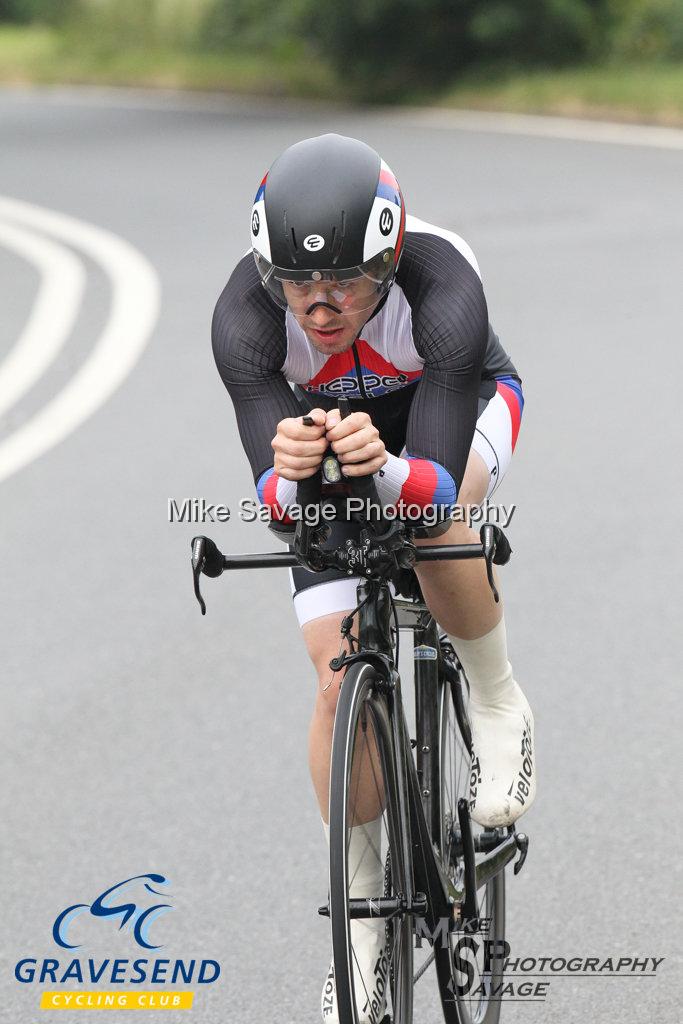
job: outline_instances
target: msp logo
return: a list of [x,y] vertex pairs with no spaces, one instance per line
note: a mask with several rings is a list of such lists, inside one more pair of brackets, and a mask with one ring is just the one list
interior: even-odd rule
[[123,930],[129,922],[136,942],[145,949],[157,949],[162,947],[149,942],[149,929],[153,919],[157,918],[172,908],[169,903],[157,903],[151,906],[140,906],[134,901],[120,902],[120,896],[124,890],[139,882],[144,883],[141,887],[149,893],[162,896],[158,889],[153,888],[150,883],[157,885],[165,885],[169,882],[163,875],[151,873],[132,877],[111,887],[102,893],[90,904],[79,903],[68,907],[59,914],[55,920],[52,931],[54,940],[57,944],[66,949],[77,949],[81,944],[68,942],[68,929],[76,918],[87,912],[94,917],[104,919],[120,919],[119,930]]

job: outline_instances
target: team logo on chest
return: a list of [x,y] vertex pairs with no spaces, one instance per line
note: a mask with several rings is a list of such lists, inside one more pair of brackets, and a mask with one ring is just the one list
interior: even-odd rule
[[365,340],[359,339],[355,345],[357,359],[352,349],[329,357],[319,372],[303,386],[308,392],[326,394],[330,396],[369,397],[377,397],[402,388],[410,384],[421,376],[421,370],[412,371],[399,369],[379,355]]

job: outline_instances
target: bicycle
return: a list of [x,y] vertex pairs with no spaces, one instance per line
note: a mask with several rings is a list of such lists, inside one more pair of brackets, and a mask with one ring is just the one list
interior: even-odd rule
[[[413,1018],[413,987],[434,962],[445,1024],[495,1024],[499,1020],[505,945],[505,866],[519,854],[513,873],[518,874],[527,855],[528,837],[513,826],[480,830],[469,817],[471,759],[467,680],[451,644],[440,632],[422,599],[412,566],[423,560],[483,558],[496,602],[493,565],[507,563],[511,549],[500,528],[487,523],[480,529],[481,544],[416,546],[412,527],[399,520],[388,521],[381,516],[361,527],[359,540],[348,538],[342,548],[324,549],[329,530],[315,515],[298,521],[291,551],[225,556],[208,537],[195,537],[192,542],[193,583],[203,614],[207,611],[199,586],[200,575],[218,576],[225,570],[303,565],[315,572],[331,567],[362,579],[357,588],[357,606],[342,622],[342,649],[329,665],[334,672],[344,670],[335,717],[330,772],[330,863],[328,902],[318,912],[330,918],[338,1015],[343,1024],[358,1024],[358,1004],[375,1020],[381,1000],[373,1007],[354,949],[352,921],[385,921],[385,954],[374,966],[379,995],[386,988],[387,1022],[410,1024]],[[361,857],[376,858],[384,884],[381,892],[360,898],[351,894],[354,878],[349,876],[349,831],[374,819],[380,822],[380,844],[369,842]],[[415,663],[415,738],[409,737],[398,670],[399,629],[412,631]],[[298,484],[297,502],[303,510],[320,502],[320,474]],[[355,481],[356,496],[379,505],[371,477]],[[414,970],[414,950],[426,940],[432,951],[419,969]],[[351,632],[358,617],[357,636]]]

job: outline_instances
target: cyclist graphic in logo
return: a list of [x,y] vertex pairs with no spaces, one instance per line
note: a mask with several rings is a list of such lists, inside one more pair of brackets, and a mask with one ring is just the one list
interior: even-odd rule
[[157,949],[162,947],[150,943],[148,932],[152,921],[173,907],[169,904],[155,904],[147,908],[140,907],[133,901],[119,902],[118,897],[111,894],[119,893],[126,887],[137,881],[144,880],[144,889],[156,895],[164,895],[150,885],[150,882],[160,885],[167,885],[169,880],[159,874],[151,873],[132,877],[111,887],[101,894],[90,904],[78,904],[68,907],[59,914],[53,925],[53,937],[55,942],[64,948],[71,949],[79,948],[78,944],[70,944],[67,939],[67,931],[73,920],[88,910],[92,916],[100,918],[121,917],[120,930],[130,921],[135,941],[141,946],[147,949]]

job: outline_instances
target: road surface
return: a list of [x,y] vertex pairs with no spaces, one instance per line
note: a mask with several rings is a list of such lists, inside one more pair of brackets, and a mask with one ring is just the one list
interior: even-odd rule
[[[651,978],[621,967],[621,976],[552,976],[545,1003],[512,1002],[502,1010],[506,1023],[674,1021],[681,995],[680,913],[681,501],[681,261],[683,218],[681,133],[553,131],[552,125],[408,112],[361,112],[120,92],[14,91],[0,92],[0,281],[4,304],[0,340],[0,476],[2,480],[2,950],[1,1020],[31,1024],[45,985],[17,983],[13,967],[21,958],[135,958],[141,949],[106,920],[82,923],[83,948],[72,953],[54,944],[51,927],[58,912],[134,875],[157,872],[169,878],[173,909],[154,929],[164,957],[219,961],[220,980],[196,987],[195,1016],[205,1024],[318,1021],[320,989],[329,958],[328,924],[315,911],[326,895],[324,839],[307,771],[305,743],[316,685],[291,610],[287,577],[273,570],[206,582],[208,616],[202,618],[192,596],[188,561],[190,536],[206,531],[226,550],[267,550],[277,545],[264,527],[240,521],[237,503],[254,492],[229,401],[213,364],[208,331],[214,303],[232,267],[247,247],[251,198],[269,163],[290,142],[331,129],[362,138],[379,150],[401,180],[409,211],[463,235],[478,254],[493,323],[524,378],[526,404],[516,459],[497,498],[517,506],[509,531],[515,554],[503,577],[511,660],[536,715],[540,795],[523,825],[532,837],[527,866],[508,888],[509,939],[513,958],[666,958]],[[198,527],[168,521],[169,499],[223,502],[234,511],[230,522]],[[440,1021],[432,973],[418,983],[415,1021]]]

